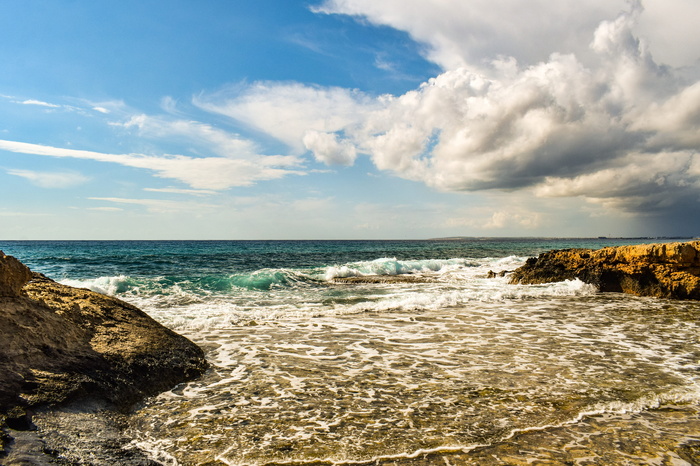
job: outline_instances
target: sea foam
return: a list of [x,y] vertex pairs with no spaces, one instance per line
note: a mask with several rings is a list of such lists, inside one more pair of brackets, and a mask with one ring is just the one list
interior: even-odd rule
[[439,272],[447,268],[464,267],[469,265],[468,261],[464,259],[456,259],[440,260],[436,259],[400,261],[395,258],[381,258],[371,261],[364,261],[336,266],[331,266],[326,269],[325,280],[331,280],[337,278],[342,278],[371,275],[395,275],[417,273]]

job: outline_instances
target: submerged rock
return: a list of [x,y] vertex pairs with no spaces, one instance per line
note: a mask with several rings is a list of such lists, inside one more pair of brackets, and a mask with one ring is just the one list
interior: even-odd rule
[[528,259],[526,264],[514,271],[509,282],[515,284],[534,284],[576,279],[597,286],[600,291],[609,292],[622,292],[636,295],[678,299],[700,299],[700,241],[677,243],[649,244],[630,246],[609,247],[597,250],[578,249],[555,250],[541,254],[537,257]]
[[87,402],[122,411],[145,397],[167,390],[178,384],[201,375],[207,366],[203,351],[193,343],[158,323],[141,310],[118,299],[87,290],[62,285],[38,273],[33,273],[16,259],[0,252],[0,375],[0,425],[18,430],[28,430],[33,427],[29,413],[35,409],[65,405],[72,402]]
[[401,274],[399,275],[370,275],[347,277],[337,277],[331,280],[332,283],[343,284],[381,284],[404,283],[427,283],[436,281],[432,278],[420,275]]

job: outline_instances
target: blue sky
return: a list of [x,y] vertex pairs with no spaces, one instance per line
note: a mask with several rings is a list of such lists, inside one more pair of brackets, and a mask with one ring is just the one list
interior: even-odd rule
[[697,235],[700,224],[700,34],[694,24],[700,9],[695,0],[602,1],[434,0],[364,0],[124,1],[116,2],[7,0],[0,9],[0,239],[292,239],[423,238],[453,236],[615,236]]

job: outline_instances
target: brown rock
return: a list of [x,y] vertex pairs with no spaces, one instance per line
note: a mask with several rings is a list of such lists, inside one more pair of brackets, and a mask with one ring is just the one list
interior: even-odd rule
[[14,294],[0,298],[0,421],[22,424],[24,411],[38,407],[59,405],[81,400],[101,403],[116,409],[125,409],[144,397],[158,393],[200,375],[207,367],[203,351],[192,342],[161,325],[137,308],[120,300],[85,289],[77,289],[57,283],[40,274],[34,274],[24,288],[17,289],[17,284],[26,282],[28,269],[15,259],[3,255],[1,263],[11,265],[0,268],[0,282]]
[[0,297],[10,297],[19,296],[24,285],[28,282],[31,277],[31,270],[14,257],[6,255],[0,250]]
[[651,244],[603,248],[599,250],[577,249],[557,250],[544,253],[535,258],[528,259],[525,265],[513,272],[510,283],[533,284],[576,279],[595,285],[602,291],[624,292],[637,295],[681,299],[700,299],[700,241],[679,243]]

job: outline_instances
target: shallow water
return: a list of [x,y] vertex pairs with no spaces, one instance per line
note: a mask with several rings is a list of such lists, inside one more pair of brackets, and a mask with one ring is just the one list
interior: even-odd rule
[[[132,426],[138,445],[175,464],[199,464],[214,460],[227,464],[312,463],[321,460],[330,464],[366,462],[420,456],[427,452],[465,453],[481,446],[497,446],[520,432],[544,429],[552,436],[557,427],[566,427],[559,436],[577,436],[571,432],[592,427],[613,415],[647,415],[651,437],[663,430],[667,438],[656,445],[646,445],[647,456],[665,453],[671,444],[700,439],[698,418],[699,386],[698,306],[613,295],[594,295],[472,304],[464,307],[376,312],[269,321],[188,334],[206,348],[214,368],[202,379],[160,396],[139,411]],[[685,413],[689,423],[669,427],[660,406]],[[611,454],[618,447],[597,445],[597,457]],[[547,441],[538,448],[531,444],[533,458],[549,449]],[[614,422],[636,432],[622,417]],[[604,428],[616,430],[609,421]]]
[[[532,286],[509,285],[506,278],[486,279],[488,271],[512,270],[540,251],[564,247],[598,247],[619,241],[531,240],[384,242],[4,242],[0,248],[63,283],[113,294],[142,308],[154,318],[203,346],[213,368],[202,378],[147,401],[126,423],[127,448],[141,448],[152,458],[169,465],[378,464],[444,465],[475,464],[683,465],[700,463],[700,304],[600,293],[578,281]],[[337,277],[398,276],[410,274],[414,281],[336,283]]]

